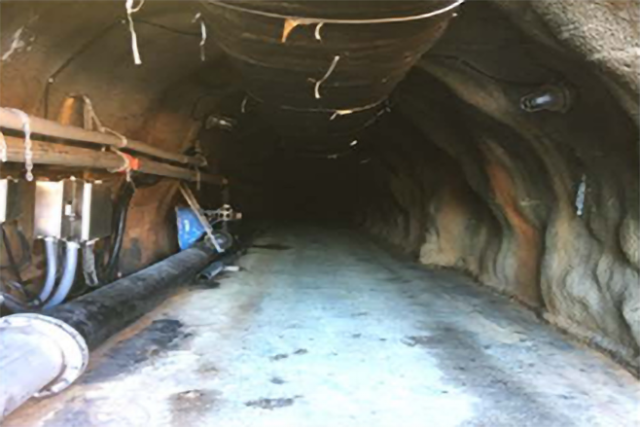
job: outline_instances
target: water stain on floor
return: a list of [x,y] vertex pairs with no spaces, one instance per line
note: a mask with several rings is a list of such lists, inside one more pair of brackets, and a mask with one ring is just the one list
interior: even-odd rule
[[184,331],[182,322],[174,319],[160,319],[154,321],[148,326],[132,337],[120,342],[105,354],[104,359],[97,367],[86,374],[81,381],[85,384],[104,382],[116,376],[130,372],[151,359],[179,347],[183,340],[188,338],[192,335]]
[[244,406],[252,407],[269,410],[272,410],[289,406],[292,406],[295,402],[295,400],[303,397],[298,395],[291,398],[263,398],[246,402]]
[[178,427],[202,425],[204,416],[211,411],[222,397],[222,393],[217,390],[211,390],[195,389],[193,390],[188,390],[174,394],[170,397],[170,401],[172,422],[172,426]]

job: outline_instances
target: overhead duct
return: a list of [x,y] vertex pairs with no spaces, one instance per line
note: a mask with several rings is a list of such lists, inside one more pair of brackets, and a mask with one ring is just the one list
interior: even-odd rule
[[383,103],[412,66],[442,35],[462,0],[374,2],[354,1],[287,1],[267,2],[251,0],[229,1],[208,1],[213,38],[229,56],[242,75],[249,96],[259,101],[261,114],[266,115],[282,135],[312,135],[317,139],[329,136],[348,135],[371,124],[384,107]]

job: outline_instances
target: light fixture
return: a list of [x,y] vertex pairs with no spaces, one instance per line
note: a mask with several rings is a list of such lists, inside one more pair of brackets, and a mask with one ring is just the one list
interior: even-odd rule
[[522,110],[532,113],[546,110],[547,111],[565,113],[571,109],[573,97],[572,92],[567,85],[561,83],[559,84],[552,84],[543,86],[537,90],[521,98],[520,105]]

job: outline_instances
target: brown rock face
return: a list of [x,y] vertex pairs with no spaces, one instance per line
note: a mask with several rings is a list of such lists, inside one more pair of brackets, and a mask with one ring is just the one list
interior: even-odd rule
[[[640,334],[640,286],[638,280],[638,58],[639,46],[637,30],[638,12],[632,2],[536,2],[469,3],[445,37],[424,59],[396,95],[397,109],[405,118],[389,117],[387,139],[378,141],[379,159],[369,170],[387,188],[373,196],[361,215],[362,225],[378,236],[418,255],[424,264],[465,269],[484,283],[539,309],[549,321],[609,351],[632,366],[638,366]],[[571,105],[567,112],[523,111],[519,100],[548,84],[571,89]],[[400,134],[398,128],[413,128],[414,135]]]

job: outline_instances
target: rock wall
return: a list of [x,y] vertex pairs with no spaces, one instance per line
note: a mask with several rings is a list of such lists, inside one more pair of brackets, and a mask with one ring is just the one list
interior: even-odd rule
[[[484,284],[512,296],[541,312],[549,321],[612,354],[627,366],[639,367],[640,333],[639,237],[638,64],[639,47],[637,6],[632,2],[586,1],[468,2],[444,39],[428,54],[396,94],[394,112],[380,123],[375,155],[366,172],[378,190],[365,193],[359,219],[368,231],[416,256],[425,264],[466,270]],[[568,112],[525,112],[520,106],[520,99],[547,84],[567,86],[573,96]]]

